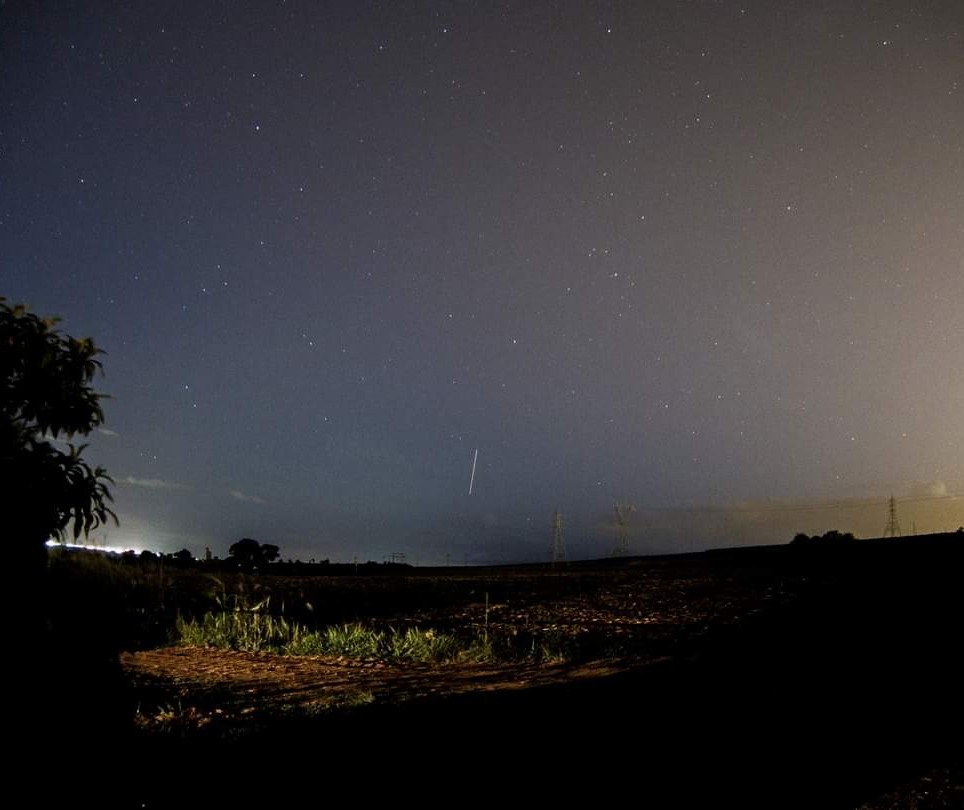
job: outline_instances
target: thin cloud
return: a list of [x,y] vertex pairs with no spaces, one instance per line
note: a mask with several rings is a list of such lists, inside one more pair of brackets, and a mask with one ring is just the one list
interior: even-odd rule
[[244,502],[263,504],[264,500],[256,496],[246,494],[238,490],[231,490],[230,495],[237,500]]
[[934,480],[932,481],[919,481],[914,483],[910,488],[910,496],[916,498],[942,498],[948,496],[948,488],[945,482],[941,480]]
[[189,488],[185,485],[160,479],[139,479],[132,476],[128,476],[119,482],[121,483],[151,489],[169,489],[176,490]]
[[117,432],[106,428],[97,428],[98,432],[105,436],[112,437],[118,437],[119,435]]

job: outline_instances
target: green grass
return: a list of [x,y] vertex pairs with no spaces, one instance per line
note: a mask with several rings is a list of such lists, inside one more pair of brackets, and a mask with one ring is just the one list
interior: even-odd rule
[[147,561],[54,547],[49,554],[48,626],[55,638],[65,640],[79,648],[129,650],[147,649],[170,643],[297,655],[332,655],[371,660],[489,662],[553,662],[583,657],[598,650],[586,646],[583,638],[541,627],[521,628],[489,625],[488,593],[482,621],[435,629],[390,626],[390,620],[378,620],[379,610],[365,623],[320,625],[315,606],[332,597],[335,607],[323,611],[329,623],[361,612],[353,607],[349,611],[343,603],[350,584],[339,579],[337,593],[329,582],[323,586],[298,579],[252,577],[234,572],[182,569],[166,560]]
[[291,655],[328,655],[359,659],[374,659],[391,661],[441,662],[457,660],[473,648],[453,636],[430,629],[424,630],[417,628],[378,630],[359,624],[346,624],[313,630],[280,617],[254,611],[223,611],[205,614],[199,621],[178,618],[176,628],[179,641],[186,646],[210,647],[255,652],[272,652]]
[[488,631],[466,639],[432,629],[410,627],[403,630],[390,627],[386,630],[376,629],[357,623],[337,625],[318,630],[257,610],[208,612],[200,620],[177,618],[177,639],[182,645],[254,652],[270,652],[287,655],[327,655],[355,659],[400,662],[488,662],[510,660],[525,660],[539,662],[562,662],[571,656],[563,640],[555,638],[529,639],[523,644],[510,639],[496,640]]
[[252,652],[281,651],[290,640],[298,635],[299,627],[288,622],[284,619],[256,612],[224,611],[216,613],[207,613],[199,620],[186,620],[179,616],[175,625],[180,642],[186,646],[203,646]]

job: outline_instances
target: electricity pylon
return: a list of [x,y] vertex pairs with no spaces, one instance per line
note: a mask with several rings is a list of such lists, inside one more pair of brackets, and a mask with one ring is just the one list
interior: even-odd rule
[[554,567],[558,564],[566,563],[566,550],[563,529],[563,514],[557,510],[553,514],[552,522],[553,536],[551,555],[551,566]]
[[618,500],[614,500],[614,509],[616,517],[616,543],[613,552],[613,556],[629,556],[629,522],[631,514],[636,511],[636,506],[629,504],[621,504]]
[[901,537],[902,535],[897,515],[896,506],[896,498],[892,495],[889,501],[889,512],[888,521],[885,528],[884,537]]

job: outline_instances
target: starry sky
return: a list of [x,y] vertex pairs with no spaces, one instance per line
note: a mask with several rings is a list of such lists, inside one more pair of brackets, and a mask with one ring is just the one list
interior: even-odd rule
[[613,548],[613,498],[635,504],[630,546],[638,554],[787,540],[795,533],[839,529],[879,537],[894,493],[904,533],[956,529],[964,520],[964,8],[960,0],[653,0],[649,2],[284,2],[8,3],[0,7],[0,293],[103,347],[106,424],[91,437],[86,457],[111,471],[120,526],[94,536],[113,546],[222,553],[241,535],[279,544],[284,557],[380,560],[393,552],[419,563],[546,559],[554,509],[563,511],[570,556],[604,556]]

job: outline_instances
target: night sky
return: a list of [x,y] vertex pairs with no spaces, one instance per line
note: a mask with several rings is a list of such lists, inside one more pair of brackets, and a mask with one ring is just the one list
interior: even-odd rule
[[[94,538],[115,546],[222,553],[242,535],[280,545],[283,557],[379,560],[396,551],[421,564],[546,559],[554,508],[563,511],[570,556],[603,556],[613,549],[612,499],[637,505],[630,545],[636,554],[787,540],[797,531],[881,535],[893,492],[904,533],[956,529],[964,520],[964,1],[888,0],[369,3],[353,2],[234,2],[101,4],[7,2],[0,11],[0,295],[62,320],[61,329],[103,347],[106,429],[92,435],[86,456],[110,469],[121,526]],[[479,459],[471,496],[468,489],[475,448]]]

